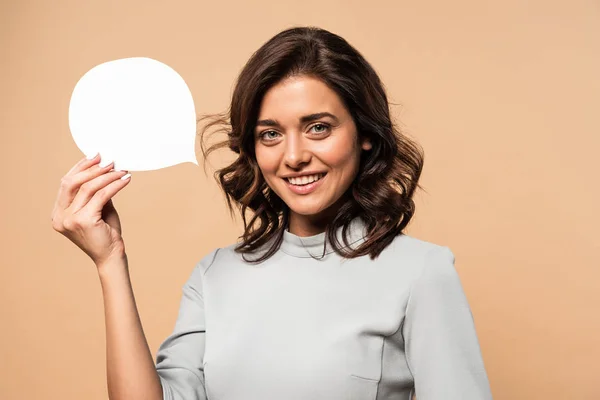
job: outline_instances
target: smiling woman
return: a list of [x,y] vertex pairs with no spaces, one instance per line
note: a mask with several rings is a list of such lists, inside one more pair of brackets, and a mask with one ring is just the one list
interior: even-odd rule
[[[209,121],[198,132],[205,162],[212,151],[226,146],[240,155],[236,161],[216,173],[217,181],[224,191],[230,209],[238,207],[244,223],[244,232],[236,250],[249,262],[262,262],[277,252],[286,231],[302,237],[324,232],[331,246],[340,255],[351,258],[369,255],[373,260],[401,233],[411,220],[415,210],[413,198],[423,166],[423,154],[419,146],[399,131],[390,117],[388,101],[382,84],[375,71],[359,52],[339,36],[318,28],[293,28],[279,33],[255,52],[241,72],[236,84],[229,113],[202,116],[197,122]],[[336,232],[346,229],[358,216],[365,221],[369,233],[362,245],[354,249],[338,242]],[[207,149],[204,144],[205,135],[213,126],[221,126],[214,133],[227,133],[227,139]],[[308,175],[319,178],[313,183],[306,182]],[[245,213],[252,210],[252,218],[247,222]],[[261,253],[251,261],[246,255]]]
[[[301,75],[288,78],[273,86],[263,97],[257,129],[259,133],[255,146],[256,159],[266,184],[289,207],[289,219],[288,230],[300,236],[308,236],[320,233],[322,225],[328,223],[338,207],[337,202],[347,191],[358,172],[361,150],[371,150],[371,143],[367,137],[363,137],[359,146],[357,130],[352,118],[334,91],[330,89],[319,79]],[[281,123],[262,116],[277,115]],[[259,131],[261,126],[270,126],[269,130]],[[313,110],[331,110],[309,114]]]
[[[203,151],[205,158],[213,150],[226,146],[237,154],[236,161],[215,173],[230,208],[239,207],[245,225],[241,242],[213,250],[200,259],[183,288],[179,312],[173,331],[160,345],[154,365],[134,300],[119,217],[110,199],[128,184],[123,173],[99,166],[99,158],[81,160],[63,177],[52,217],[53,228],[68,237],[95,261],[102,284],[106,319],[108,389],[111,399],[220,400],[375,400],[410,399],[415,393],[420,400],[488,400],[491,395],[472,315],[449,248],[409,236],[403,232],[416,210],[412,199],[423,165],[422,149],[396,129],[389,116],[388,101],[382,84],[371,65],[341,37],[320,28],[302,27],[282,31],[258,49],[241,72],[233,96],[229,113],[214,116],[199,134],[219,124],[227,140]],[[254,215],[246,222],[246,210]]]
[[[246,399],[377,400],[400,399],[449,400],[491,399],[491,394],[470,308],[454,265],[454,255],[449,248],[408,236],[403,231],[415,213],[413,198],[423,166],[422,148],[401,133],[390,118],[387,97],[379,77],[362,55],[340,36],[316,27],[299,27],[282,31],[257,49],[239,75],[228,113],[201,116],[197,122],[208,121],[199,132],[204,160],[215,150],[226,146],[238,155],[233,163],[214,173],[231,209],[238,206],[245,226],[240,242],[215,250],[201,259],[185,285],[176,330],[162,344],[157,355],[157,367],[165,399]],[[228,138],[207,149],[204,144],[205,133],[214,126]],[[253,212],[250,221],[246,220],[247,211]]]

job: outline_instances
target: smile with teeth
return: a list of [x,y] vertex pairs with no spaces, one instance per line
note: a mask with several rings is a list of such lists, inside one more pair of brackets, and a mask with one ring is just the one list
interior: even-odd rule
[[293,177],[285,178],[292,184],[298,186],[302,186],[320,180],[326,174],[322,173],[320,174],[303,176],[301,177]]

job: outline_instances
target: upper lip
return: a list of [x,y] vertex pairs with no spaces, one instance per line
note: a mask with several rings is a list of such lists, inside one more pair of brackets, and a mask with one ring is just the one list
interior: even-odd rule
[[312,171],[308,171],[310,172],[305,172],[301,173],[288,175],[282,176],[282,178],[286,179],[288,178],[292,178],[306,176],[316,175],[323,174],[323,175],[327,173],[326,172]]

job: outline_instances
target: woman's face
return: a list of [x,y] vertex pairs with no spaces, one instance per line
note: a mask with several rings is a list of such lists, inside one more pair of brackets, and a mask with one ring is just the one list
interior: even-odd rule
[[257,162],[268,185],[290,208],[290,231],[299,230],[310,234],[310,225],[319,225],[319,220],[329,214],[330,209],[350,186],[358,171],[361,151],[371,149],[371,144],[366,139],[359,143],[355,124],[351,116],[336,93],[318,79],[304,76],[296,76],[282,81],[268,90],[263,98],[255,130],[255,147]]

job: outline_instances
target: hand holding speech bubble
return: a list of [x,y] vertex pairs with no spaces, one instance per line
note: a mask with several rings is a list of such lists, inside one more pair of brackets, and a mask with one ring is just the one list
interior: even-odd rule
[[182,77],[170,67],[158,61],[143,57],[133,57],[106,62],[91,69],[77,82],[72,94],[69,109],[69,126],[76,145],[88,158],[99,152],[103,162],[114,161],[114,170],[141,171],[154,170],[186,162],[191,162],[198,165],[195,155],[196,117],[193,98],[189,89]]

